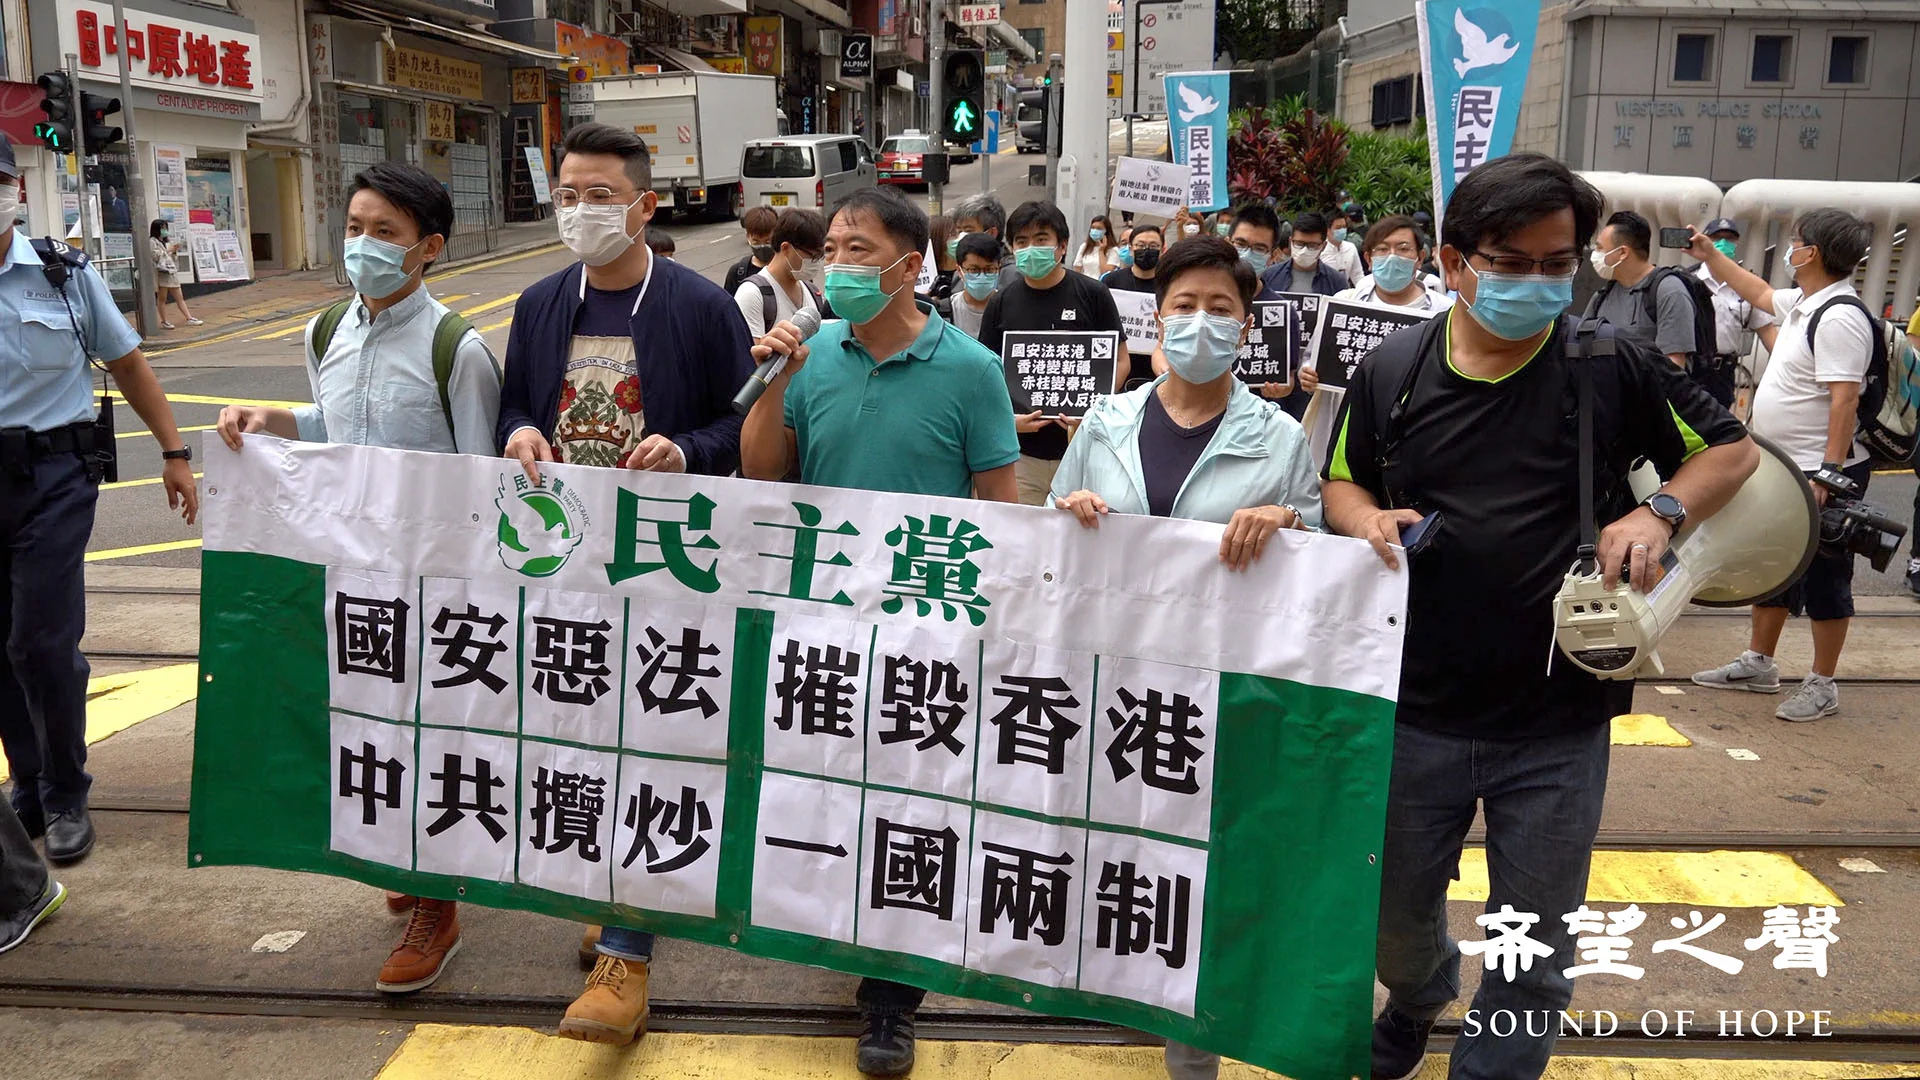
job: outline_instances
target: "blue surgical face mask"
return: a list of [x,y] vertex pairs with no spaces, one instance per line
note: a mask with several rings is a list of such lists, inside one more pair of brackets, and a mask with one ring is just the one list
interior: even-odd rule
[[1188,383],[1209,384],[1230,372],[1237,355],[1245,325],[1243,320],[1197,312],[1168,316],[1163,319],[1162,351],[1172,372]]
[[891,293],[883,291],[880,284],[881,275],[898,264],[908,256],[904,254],[885,268],[858,264],[830,264],[825,267],[823,292],[834,312],[855,325],[865,324],[878,316],[890,303],[894,294],[911,283],[911,279],[906,279]]
[[976,300],[986,300],[997,287],[999,276],[998,271],[985,271],[983,272],[964,272],[964,289],[969,296]]
[[1271,257],[1270,253],[1262,252],[1249,248],[1240,251],[1239,256],[1245,262],[1258,274],[1268,266]]
[[1730,258],[1737,258],[1737,242],[1729,239],[1721,239],[1714,241],[1714,246],[1723,254]]
[[1474,299],[1467,303],[1470,316],[1492,335],[1509,341],[1526,340],[1547,329],[1572,302],[1572,276],[1514,275],[1479,271],[1470,264],[1464,264],[1477,281]]
[[1375,259],[1373,263],[1373,273],[1377,287],[1383,291],[1391,293],[1398,292],[1412,283],[1416,269],[1416,264],[1412,259],[1404,256],[1390,254]]
[[1348,237],[1348,229],[1341,227],[1333,229],[1331,238],[1333,242],[1338,243],[1346,241]]
[[1090,241],[1098,242],[1103,240],[1106,234],[1105,229],[1098,227],[1089,228],[1088,235]]
[[1118,249],[1116,256],[1116,262],[1123,267],[1131,267],[1134,263],[1133,253],[1131,247],[1123,247]]
[[346,239],[344,246],[344,263],[351,282],[362,296],[377,300],[392,295],[406,286],[413,275],[404,266],[406,257],[418,243],[412,247],[404,247],[364,234]]

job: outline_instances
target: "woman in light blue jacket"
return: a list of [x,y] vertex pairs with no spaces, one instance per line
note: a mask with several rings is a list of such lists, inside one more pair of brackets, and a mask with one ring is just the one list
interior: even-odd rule
[[1249,391],[1230,371],[1248,331],[1251,303],[1259,282],[1232,244],[1213,236],[1180,240],[1163,255],[1156,275],[1162,343],[1169,371],[1146,387],[1105,398],[1087,414],[1060,465],[1050,492],[1057,507],[1073,512],[1086,527],[1097,527],[1101,515],[1114,512],[1214,521],[1226,525],[1219,557],[1237,571],[1249,567],[1275,532],[1284,528],[1317,530],[1321,523],[1320,486],[1300,424],[1274,404]]

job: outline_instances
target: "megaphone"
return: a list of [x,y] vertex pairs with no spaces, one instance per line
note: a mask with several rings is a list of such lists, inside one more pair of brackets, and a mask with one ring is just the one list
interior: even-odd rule
[[[1703,521],[1683,527],[1661,560],[1665,575],[1645,594],[1633,591],[1624,580],[1613,589],[1604,588],[1598,567],[1590,574],[1575,566],[1554,601],[1556,643],[1561,652],[1576,665],[1600,678],[1620,680],[1665,673],[1656,647],[1690,602],[1712,607],[1743,607],[1778,592],[1805,574],[1819,546],[1819,515],[1813,492],[1803,473],[1780,448],[1758,435],[1752,438],[1762,451],[1759,466],[1724,509]],[[1658,488],[1659,477],[1647,466],[1630,477],[1636,497],[1644,498]]]

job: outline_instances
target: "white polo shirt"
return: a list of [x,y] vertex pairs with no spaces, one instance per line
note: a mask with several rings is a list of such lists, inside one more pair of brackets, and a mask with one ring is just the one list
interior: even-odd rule
[[[1816,341],[1809,345],[1806,329],[1813,314],[1834,297],[1858,296],[1850,281],[1842,280],[1808,297],[1799,289],[1776,290],[1772,296],[1775,319],[1781,324],[1776,345],[1754,396],[1750,426],[1753,432],[1777,443],[1803,471],[1819,470],[1825,459],[1831,396],[1827,383],[1860,382],[1865,378],[1871,359],[1873,327],[1857,307],[1836,307],[1821,317]],[[1865,459],[1865,450],[1855,441],[1844,464],[1851,465]]]

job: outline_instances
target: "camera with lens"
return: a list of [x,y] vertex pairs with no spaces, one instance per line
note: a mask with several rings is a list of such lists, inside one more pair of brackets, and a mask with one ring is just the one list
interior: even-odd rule
[[1836,468],[1828,466],[1813,475],[1812,480],[1828,490],[1830,495],[1820,516],[1820,536],[1822,544],[1867,558],[1876,572],[1885,572],[1907,531],[1906,526],[1886,515],[1878,506],[1859,500],[1860,485]]

